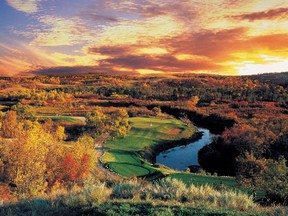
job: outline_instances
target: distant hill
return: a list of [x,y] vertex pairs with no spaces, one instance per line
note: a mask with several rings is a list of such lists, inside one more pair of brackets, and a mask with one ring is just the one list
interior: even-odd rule
[[140,74],[138,72],[130,71],[122,71],[110,69],[108,71],[107,68],[104,69],[100,67],[100,68],[96,66],[75,66],[71,67],[65,66],[61,66],[59,67],[43,68],[28,72],[31,74],[36,75],[51,75],[70,74],[85,74],[94,73],[112,75],[128,75],[128,74],[132,75],[136,75]]
[[[91,74],[95,73],[96,74],[117,75],[139,75],[139,73],[135,71],[124,71],[112,69],[113,68],[109,69],[96,66],[75,66],[71,67],[65,66],[61,66],[59,67],[43,68],[28,72],[30,73],[28,74],[39,75],[51,75],[72,74]],[[241,77],[246,77],[251,79],[254,80],[258,80],[261,82],[265,82],[277,85],[288,86],[288,72],[282,72],[280,73],[269,73],[254,75],[249,75],[243,76]],[[179,76],[183,76],[183,74],[172,74],[176,77]],[[204,74],[202,75],[209,76],[214,76],[216,75]],[[171,73],[167,73],[167,76],[172,75]],[[192,74],[186,74],[189,75],[196,75],[196,74],[190,73]],[[198,74],[197,75],[201,75],[202,74]]]
[[288,86],[288,72],[283,72],[279,73],[268,73],[256,75],[246,76],[249,77],[251,79],[255,80],[259,80],[260,82],[264,82],[273,84],[277,85]]

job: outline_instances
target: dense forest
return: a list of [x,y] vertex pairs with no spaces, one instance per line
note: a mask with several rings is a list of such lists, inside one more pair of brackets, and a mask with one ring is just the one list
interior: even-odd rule
[[[143,76],[117,76],[96,74],[66,75],[44,75],[0,78],[1,132],[0,157],[0,190],[2,194],[0,199],[7,200],[12,199],[13,193],[34,195],[43,192],[53,191],[59,185],[70,187],[74,184],[82,185],[92,172],[98,179],[114,179],[118,177],[104,177],[102,165],[98,162],[100,155],[95,150],[95,140],[112,140],[126,136],[130,131],[132,126],[127,117],[170,115],[187,124],[194,124],[206,127],[219,135],[213,142],[199,151],[199,162],[203,170],[208,173],[220,176],[233,176],[245,187],[254,191],[259,190],[263,191],[267,194],[265,202],[287,204],[288,200],[288,163],[288,73],[241,76],[192,75],[188,74],[163,76],[159,75]],[[79,118],[69,121],[64,120],[70,116]]]

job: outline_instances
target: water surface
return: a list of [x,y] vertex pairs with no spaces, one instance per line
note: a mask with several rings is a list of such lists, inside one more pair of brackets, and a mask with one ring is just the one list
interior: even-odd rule
[[202,138],[194,142],[189,143],[189,144],[172,148],[168,150],[162,152],[158,155],[156,157],[156,162],[177,170],[184,171],[186,167],[187,167],[191,165],[199,165],[198,160],[198,151],[204,146],[211,143],[216,135],[211,133],[208,129],[202,128],[198,128],[199,131],[203,133]]

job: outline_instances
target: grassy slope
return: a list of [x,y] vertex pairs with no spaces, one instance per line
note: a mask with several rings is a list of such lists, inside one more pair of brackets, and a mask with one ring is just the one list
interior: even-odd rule
[[189,137],[196,132],[196,128],[189,126],[185,126],[181,121],[174,119],[151,118],[145,117],[136,117],[128,119],[132,125],[132,129],[130,133],[124,138],[120,138],[113,141],[110,141],[105,144],[105,148],[108,149],[102,158],[102,162],[109,164],[110,168],[114,171],[118,173],[123,176],[141,176],[152,175],[156,174],[160,172],[165,172],[165,170],[153,167],[153,166],[142,159],[136,152],[143,150],[147,147],[154,147],[158,144],[169,141],[176,140]]
[[39,116],[40,119],[45,119],[50,118],[54,121],[57,122],[61,122],[66,123],[70,125],[85,124],[85,117],[75,116]]
[[200,186],[207,185],[207,184],[213,186],[213,187],[221,189],[221,187],[223,187],[231,189],[238,189],[243,191],[251,192],[242,188],[241,187],[235,180],[235,178],[231,177],[226,177],[208,176],[195,174],[189,173],[175,173],[168,175],[168,176],[174,179],[178,179],[184,182],[185,184],[190,185],[192,184]]
[[188,185],[192,184],[197,185],[203,185],[207,184],[216,185],[224,184],[229,187],[234,188],[239,186],[233,177],[226,177],[208,176],[195,174],[183,173],[177,173],[169,175],[169,177],[182,180],[182,181]]
[[[109,142],[104,146],[110,149],[116,149],[130,151],[137,151],[142,150],[146,147],[150,147],[158,144],[161,142],[165,141],[178,140],[182,138],[186,138],[187,132],[191,134],[196,133],[196,128],[185,126],[181,121],[174,119],[151,118],[147,117],[137,117],[128,119],[132,125],[132,129],[130,133],[124,138],[120,138]],[[178,129],[181,131],[178,135],[172,132],[173,129]]]

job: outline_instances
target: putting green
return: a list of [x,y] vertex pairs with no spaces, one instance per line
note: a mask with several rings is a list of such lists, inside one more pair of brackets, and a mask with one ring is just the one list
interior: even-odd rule
[[147,167],[139,165],[134,164],[124,163],[115,162],[113,163],[108,163],[109,167],[113,170],[115,171],[122,176],[130,177],[133,176],[137,176],[139,177],[144,176],[157,172],[156,170],[150,169]]

